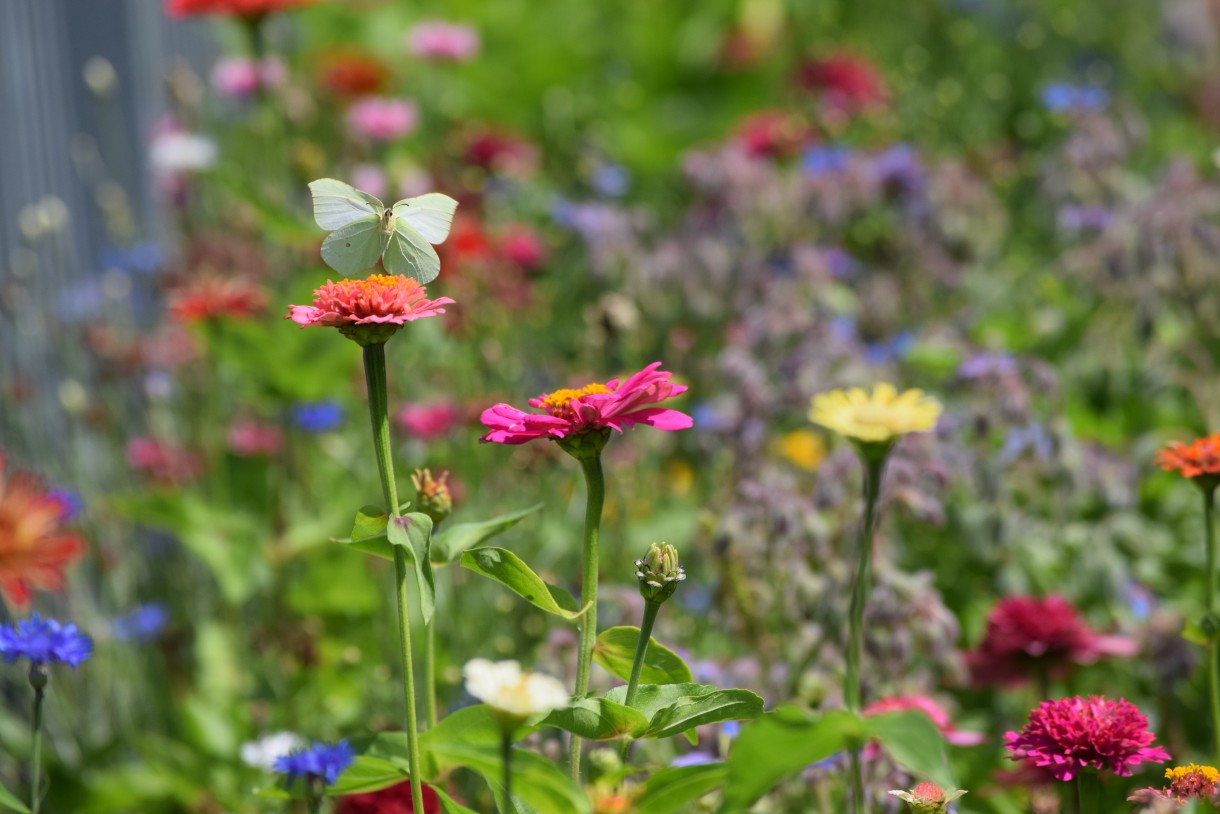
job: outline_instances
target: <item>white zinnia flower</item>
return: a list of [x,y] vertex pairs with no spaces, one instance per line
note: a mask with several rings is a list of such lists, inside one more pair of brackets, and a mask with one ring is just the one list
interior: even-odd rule
[[565,706],[569,703],[570,695],[561,682],[554,678],[546,675],[522,671],[517,661],[492,662],[486,659],[473,659],[464,666],[467,692],[510,720],[521,721]]
[[242,761],[252,767],[262,769],[269,772],[273,771],[275,762],[278,758],[286,755],[295,750],[304,748],[308,745],[306,740],[301,736],[292,732],[282,731],[264,735],[256,740],[247,742],[242,745],[240,752]]
[[154,171],[166,173],[207,170],[215,164],[218,156],[217,144],[206,136],[187,132],[175,131],[158,134],[154,139],[150,148],[149,160]]

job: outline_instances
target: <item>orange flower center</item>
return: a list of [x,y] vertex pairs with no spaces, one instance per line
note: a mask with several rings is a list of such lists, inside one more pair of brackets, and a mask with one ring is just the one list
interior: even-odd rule
[[579,389],[560,389],[543,397],[542,404],[552,415],[558,415],[565,411],[571,401],[585,396],[597,394],[609,394],[610,392],[604,384],[598,383],[591,383]]

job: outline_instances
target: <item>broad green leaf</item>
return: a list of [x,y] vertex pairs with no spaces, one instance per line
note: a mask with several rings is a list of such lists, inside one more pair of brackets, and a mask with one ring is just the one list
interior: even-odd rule
[[9,810],[19,812],[23,814],[30,814],[30,809],[18,798],[0,783],[0,807]]
[[[402,767],[383,759],[359,753],[353,762],[340,776],[335,784],[326,788],[326,795],[331,797],[374,791],[397,784],[408,777],[407,772]],[[256,795],[265,799],[303,799],[305,783],[298,781],[288,784],[282,780],[275,784],[259,790]]]
[[[593,658],[603,669],[624,681],[629,681],[641,630],[633,626],[618,626],[606,629],[597,638]],[[678,655],[651,638],[640,679],[641,683],[654,685],[692,682],[692,676],[688,667]]]
[[431,556],[435,565],[444,565],[458,560],[463,552],[486,542],[511,528],[526,517],[540,510],[544,504],[539,503],[525,509],[497,516],[485,521],[448,524],[433,537]]
[[[330,538],[335,542],[355,550],[389,560],[394,560],[394,548],[387,538],[388,513],[376,506],[368,505],[361,508],[356,514],[350,536],[345,538]],[[408,500],[399,507],[399,514],[405,516],[410,504]]]
[[926,714],[913,710],[866,716],[863,723],[868,733],[877,739],[896,762],[916,777],[929,780],[946,789],[957,788],[950,769],[943,736]]
[[[560,767],[549,759],[533,752],[514,748],[512,756],[513,782],[513,807],[501,804],[501,811],[532,812],[539,814],[588,814],[590,807],[589,801],[583,790],[573,783]],[[464,767],[481,775],[497,797],[502,799],[502,765],[499,746],[480,746],[448,742],[442,739],[435,739],[429,742],[430,755],[441,771],[457,767]]]
[[671,814],[675,812],[688,810],[686,806],[714,790],[723,784],[728,774],[727,765],[721,762],[698,765],[666,768],[652,775],[645,784],[643,792],[636,802],[637,810],[651,814]]
[[438,787],[432,786],[437,795],[440,803],[441,814],[477,814],[479,813],[460,804],[455,801],[444,791]]
[[658,712],[651,720],[645,737],[662,738],[684,733],[691,733],[698,726],[725,721],[754,719],[763,714],[764,706],[762,698],[752,692],[742,689],[718,689],[704,695],[683,698]]
[[634,709],[604,698],[583,698],[573,700],[568,707],[554,711],[541,721],[544,726],[554,726],[589,740],[608,740],[625,736],[638,737],[648,729],[649,721],[643,714]]
[[785,777],[795,774],[811,764],[848,749],[849,743],[865,738],[865,727],[857,715],[847,710],[836,710],[820,715],[792,706],[783,706],[742,727],[727,760],[728,776],[720,809],[721,814],[735,814],[746,810]]
[[[717,689],[715,686],[692,683],[680,684],[641,684],[637,689],[637,694],[632,707],[640,711],[650,720],[663,709],[688,696],[704,695]],[[627,686],[619,686],[607,692],[605,697],[618,703],[625,703]]]
[[579,618],[583,613],[583,609],[577,611],[577,603],[568,592],[561,588],[546,583],[512,552],[502,548],[486,547],[465,551],[460,561],[462,567],[473,571],[500,583],[543,611],[571,620]]
[[388,541],[391,545],[401,548],[406,554],[412,568],[415,572],[423,621],[425,625],[430,623],[435,610],[435,586],[429,548],[432,526],[432,519],[423,513],[411,513],[390,520],[386,528]]

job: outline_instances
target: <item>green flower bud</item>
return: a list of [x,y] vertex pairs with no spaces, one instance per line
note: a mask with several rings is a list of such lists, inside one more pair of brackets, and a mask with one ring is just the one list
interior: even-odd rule
[[416,470],[412,475],[412,481],[417,491],[416,503],[419,511],[431,518],[435,527],[448,517],[452,511],[452,499],[447,482],[448,472],[442,472],[440,476],[434,479],[430,470],[425,468]]
[[645,557],[635,561],[636,575],[639,582],[641,594],[646,600],[659,603],[666,601],[676,591],[678,583],[685,579],[685,571],[679,563],[678,554],[674,546],[667,543],[653,543]]

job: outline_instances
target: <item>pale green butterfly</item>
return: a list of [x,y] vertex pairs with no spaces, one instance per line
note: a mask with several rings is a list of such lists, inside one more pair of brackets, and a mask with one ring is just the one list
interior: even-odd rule
[[444,194],[431,193],[401,200],[388,209],[376,198],[336,179],[324,178],[310,183],[315,219],[320,228],[332,230],[322,244],[321,253],[324,260],[331,268],[345,275],[359,274],[374,266],[380,258],[388,273],[409,276],[421,284],[429,283],[439,275],[440,259],[431,244],[441,244],[448,236],[457,202]]

